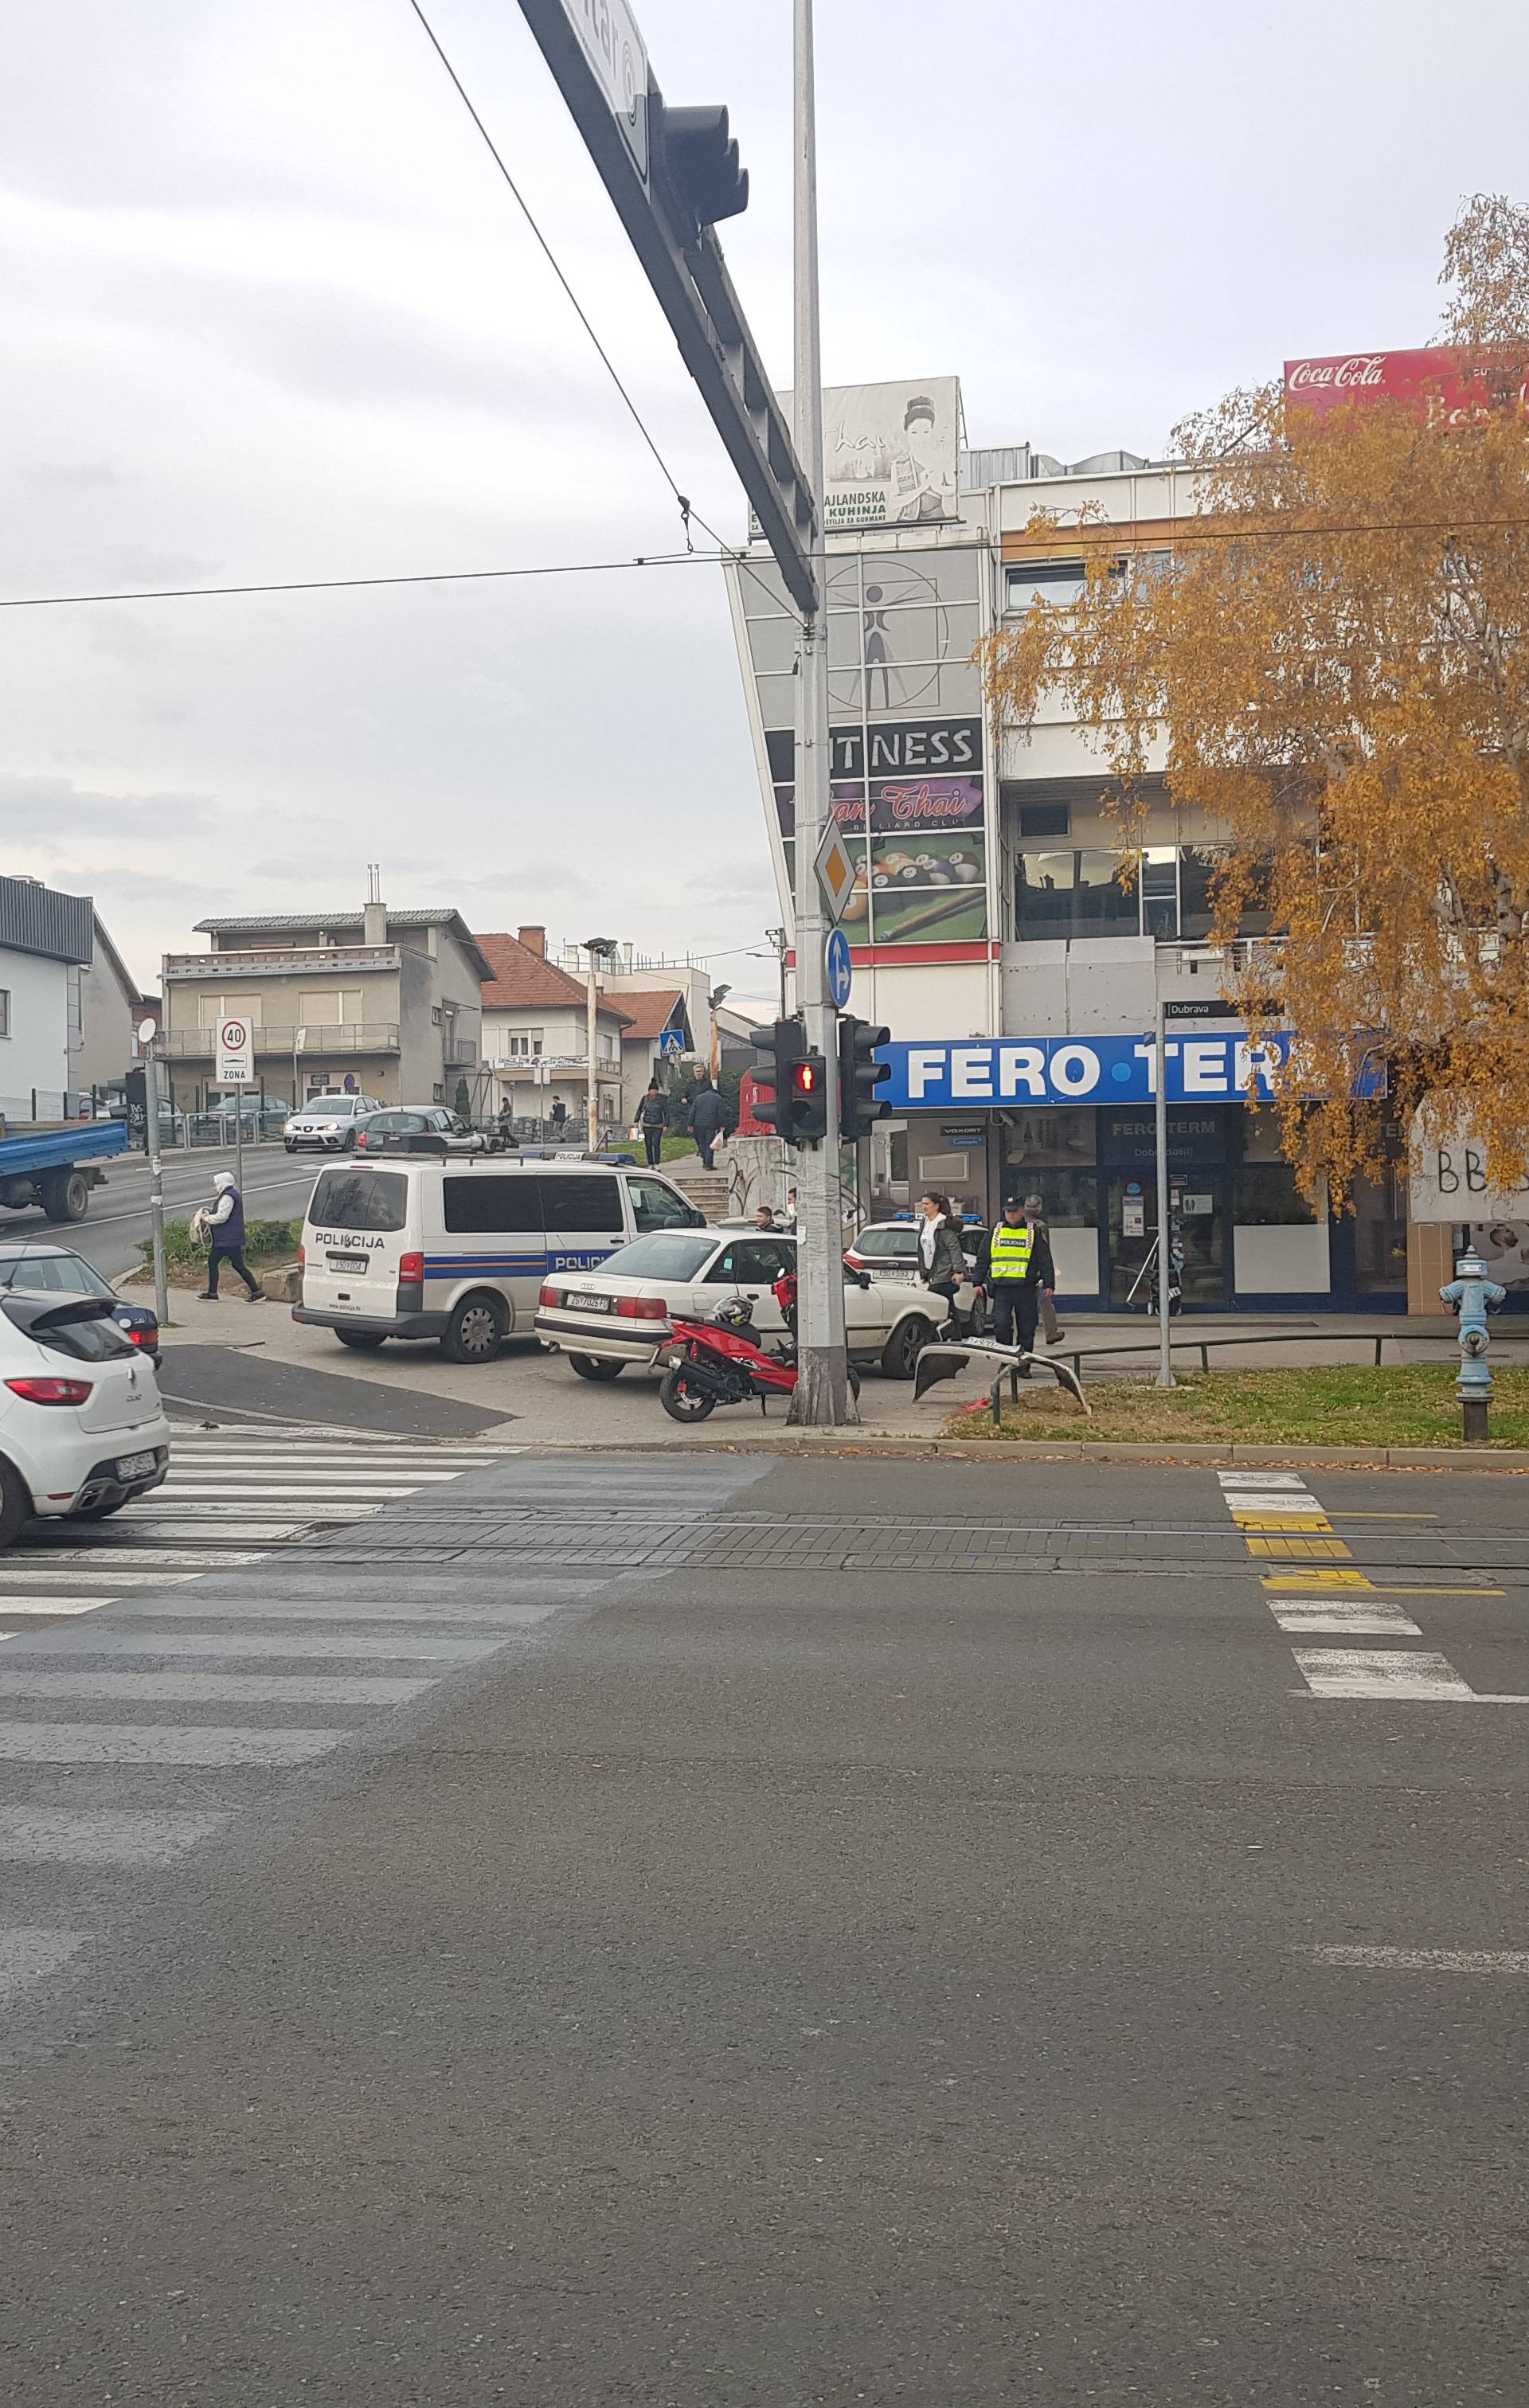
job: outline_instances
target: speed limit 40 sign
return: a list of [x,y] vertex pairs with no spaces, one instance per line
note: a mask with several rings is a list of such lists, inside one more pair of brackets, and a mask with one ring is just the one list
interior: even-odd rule
[[217,1082],[220,1086],[252,1085],[255,1082],[252,1026],[247,1015],[229,1015],[217,1023]]

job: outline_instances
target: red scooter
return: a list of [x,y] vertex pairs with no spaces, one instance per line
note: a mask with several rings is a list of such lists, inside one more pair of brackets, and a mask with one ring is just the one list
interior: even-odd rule
[[[660,1401],[671,1417],[685,1424],[706,1420],[717,1406],[758,1399],[764,1412],[770,1395],[791,1395],[798,1380],[795,1352],[797,1275],[786,1273],[771,1286],[787,1328],[790,1351],[772,1354],[764,1350],[746,1298],[731,1298],[706,1320],[673,1316],[671,1349],[660,1386]],[[860,1382],[853,1366],[848,1368],[850,1394],[858,1396]]]

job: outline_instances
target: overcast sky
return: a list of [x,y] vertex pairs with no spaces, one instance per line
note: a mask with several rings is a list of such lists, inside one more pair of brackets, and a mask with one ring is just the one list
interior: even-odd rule
[[[616,559],[676,548],[675,506],[404,0],[3,0],[3,593],[8,595]],[[1155,451],[1179,415],[1300,352],[1422,342],[1435,330],[1441,237],[1462,194],[1525,188],[1522,101],[1529,76],[1529,8],[1508,0],[1271,0],[1250,11],[1219,1],[819,0],[825,378],[834,382],[958,372],[973,442],[1031,441],[1065,458],[1117,445]],[[769,975],[747,957],[776,909],[721,571],[704,566],[485,586],[5,612],[0,867],[91,892],[141,978],[209,911],[359,905],[373,858],[393,903],[450,902],[484,931],[531,922],[717,955],[716,975],[767,997]],[[684,489],[723,532],[741,531],[738,491],[513,0],[427,0],[427,8]],[[655,71],[671,102],[727,100],[753,181],[750,212],[722,232],[733,273],[779,384],[790,382],[789,0],[637,0]]]

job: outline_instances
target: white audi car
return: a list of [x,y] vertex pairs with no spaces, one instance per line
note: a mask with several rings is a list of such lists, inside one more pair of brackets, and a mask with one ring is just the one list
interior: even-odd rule
[[107,1298],[8,1288],[0,1297],[0,1548],[8,1547],[31,1517],[103,1518],[163,1482],[168,1469],[169,1431],[151,1360],[118,1328]]
[[[710,1317],[727,1296],[747,1297],[756,1329],[767,1347],[785,1335],[782,1316],[771,1290],[776,1280],[797,1268],[794,1234],[708,1228],[659,1230],[637,1238],[612,1253],[597,1270],[557,1272],[543,1284],[534,1327],[544,1347],[565,1355],[576,1374],[593,1381],[614,1380],[626,1364],[653,1365],[671,1338],[671,1315]],[[938,1332],[943,1307],[936,1297],[872,1277],[867,1285],[847,1280],[845,1298],[849,1354],[855,1363],[877,1365],[891,1377],[911,1379],[919,1353]]]

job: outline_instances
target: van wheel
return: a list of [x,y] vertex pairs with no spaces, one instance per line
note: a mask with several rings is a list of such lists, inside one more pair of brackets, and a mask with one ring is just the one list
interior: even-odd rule
[[46,1216],[55,1224],[83,1220],[89,1210],[90,1183],[81,1172],[73,1171],[50,1176],[41,1184],[41,1199]]
[[507,1318],[502,1302],[492,1294],[479,1292],[463,1298],[454,1309],[439,1342],[442,1354],[457,1364],[477,1365],[492,1360],[497,1354],[507,1333]]
[[579,1377],[594,1382],[609,1382],[618,1377],[625,1367],[622,1361],[605,1358],[597,1358],[579,1354],[568,1354],[566,1360]]
[[31,1498],[24,1482],[9,1463],[0,1458],[0,1551],[14,1544],[31,1512]]
[[342,1344],[350,1348],[365,1351],[379,1349],[385,1341],[385,1333],[356,1330],[341,1329],[335,1333]]
[[880,1369],[889,1378],[907,1381],[913,1378],[919,1354],[937,1335],[935,1326],[922,1315],[912,1314],[897,1326],[889,1339],[880,1358]]

